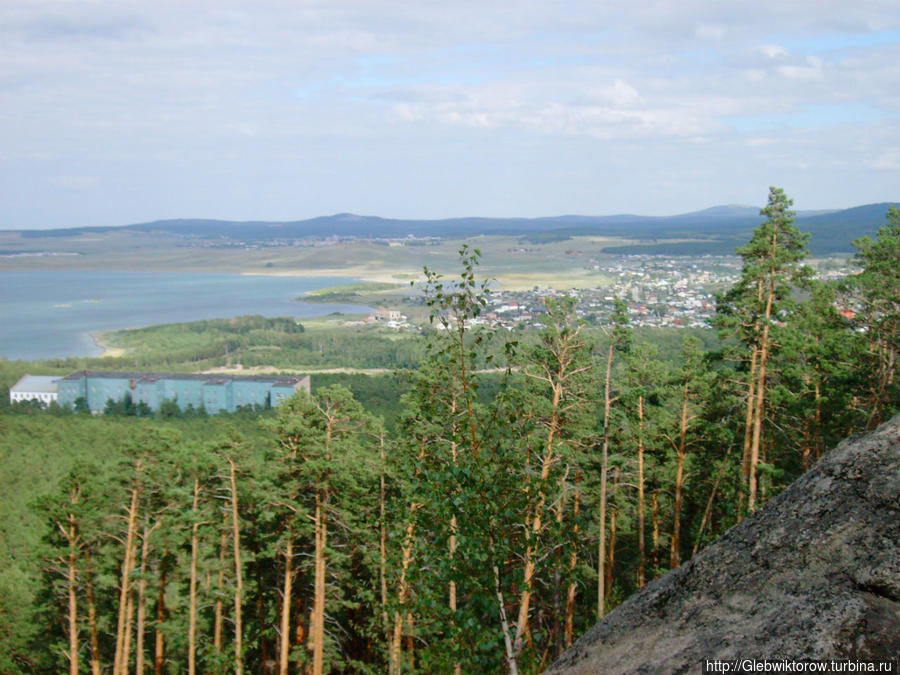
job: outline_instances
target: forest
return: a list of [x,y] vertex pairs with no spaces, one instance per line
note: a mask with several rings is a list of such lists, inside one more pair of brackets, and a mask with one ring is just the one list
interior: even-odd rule
[[[835,283],[816,280],[805,264],[809,238],[794,227],[791,199],[772,187],[762,223],[737,251],[743,262],[741,281],[719,298],[712,340],[687,333],[677,349],[634,333],[622,302],[603,330],[587,330],[570,299],[548,300],[545,328],[532,337],[471,326],[484,308],[489,281],[479,276],[480,251],[462,246],[459,275],[449,279],[426,269],[425,295],[433,326],[410,350],[384,354],[395,375],[361,380],[333,378],[271,410],[210,417],[91,415],[13,405],[0,413],[0,454],[5,476],[0,502],[0,671],[11,673],[312,673],[538,673],[629,594],[681,564],[788,485],[840,439],[873,428],[900,410],[897,358],[900,344],[900,210],[891,207],[877,236],[855,241],[857,274]],[[310,339],[297,330],[286,341]]]

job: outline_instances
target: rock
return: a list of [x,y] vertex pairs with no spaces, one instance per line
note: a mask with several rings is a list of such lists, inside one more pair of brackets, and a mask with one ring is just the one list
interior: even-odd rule
[[900,419],[899,415],[866,436],[846,440],[757,513],[741,522],[693,559],[645,587],[604,618],[562,655],[547,673],[573,675],[631,673],[700,673],[704,659],[900,659]]

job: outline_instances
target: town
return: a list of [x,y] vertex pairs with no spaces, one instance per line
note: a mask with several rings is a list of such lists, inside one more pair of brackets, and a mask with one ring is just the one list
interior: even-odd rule
[[[513,330],[543,327],[542,317],[546,312],[546,298],[575,297],[577,315],[591,325],[602,325],[608,322],[617,298],[625,302],[631,324],[637,326],[706,328],[716,309],[716,296],[731,287],[740,279],[742,260],[736,256],[667,257],[654,255],[617,256],[612,261],[588,260],[590,268],[614,279],[611,285],[563,290],[537,286],[527,290],[492,290],[487,297],[489,308],[473,324]],[[392,329],[421,329],[419,325],[409,320],[402,311],[380,309],[363,321],[350,323],[376,323]],[[843,259],[831,258],[814,262],[813,275],[822,281],[842,278],[853,272],[853,267]],[[403,297],[404,304],[421,304],[423,300],[420,294]]]

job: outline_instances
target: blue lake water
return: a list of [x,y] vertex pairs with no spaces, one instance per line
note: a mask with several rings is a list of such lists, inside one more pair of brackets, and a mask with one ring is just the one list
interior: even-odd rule
[[0,271],[0,356],[13,360],[97,355],[101,353],[89,334],[107,330],[253,314],[307,318],[334,313],[367,313],[371,308],[355,305],[304,303],[293,300],[307,291],[358,281],[347,277],[276,277],[205,273],[165,273],[91,270]]

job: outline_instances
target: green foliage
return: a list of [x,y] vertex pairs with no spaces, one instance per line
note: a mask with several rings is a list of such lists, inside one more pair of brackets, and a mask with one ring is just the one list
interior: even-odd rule
[[[66,669],[69,575],[74,569],[82,672],[91,654],[88,606],[94,602],[101,669],[108,670],[115,652],[125,543],[131,535],[135,563],[129,575],[133,634],[140,604],[146,611],[145,653],[159,629],[171,673],[186,669],[191,606],[195,606],[197,672],[233,671],[237,565],[242,577],[243,653],[247,673],[262,670],[277,657],[286,575],[292,583],[289,651],[296,673],[311,663],[311,611],[321,597],[327,619],[323,647],[326,672],[451,672],[506,673],[514,660],[520,673],[538,673],[567,645],[567,617],[575,637],[593,622],[598,569],[608,579],[607,606],[616,604],[641,583],[665,572],[733,525],[746,511],[744,449],[752,354],[769,340],[761,452],[757,466],[761,502],[781,490],[839,439],[892,413],[897,404],[896,349],[900,212],[892,210],[878,238],[858,241],[860,274],[841,286],[811,281],[801,266],[805,237],[793,229],[789,199],[773,187],[764,223],[741,252],[744,276],[721,300],[716,332],[631,329],[621,301],[607,326],[590,330],[577,319],[572,299],[549,300],[542,332],[493,333],[474,322],[486,307],[486,282],[478,279],[479,250],[460,249],[461,273],[448,279],[426,269],[425,296],[433,327],[421,336],[396,339],[365,332],[302,331],[293,320],[256,317],[175,325],[124,333],[121,339],[142,353],[107,364],[150,363],[186,369],[218,360],[302,368],[313,363],[407,368],[379,376],[345,373],[314,375],[312,394],[299,393],[275,410],[213,416],[166,401],[154,418],[127,399],[110,403],[103,417],[16,404],[0,414],[0,672],[60,672]],[[600,449],[608,441],[608,503],[604,560],[597,560],[601,512]],[[0,382],[8,387],[32,366],[0,361]],[[611,352],[609,426],[603,429],[606,363]],[[66,373],[76,361],[41,362],[43,373]],[[314,582],[324,569],[324,594]]]
[[851,282],[861,311],[859,321],[860,328],[867,332],[868,346],[865,358],[869,369],[867,400],[867,407],[870,412],[867,422],[867,427],[872,428],[900,408],[900,379],[897,375],[897,363],[900,352],[900,266],[897,262],[900,258],[900,209],[892,206],[887,213],[887,224],[880,229],[875,240],[865,237],[854,242],[857,249],[856,261],[863,269]]

